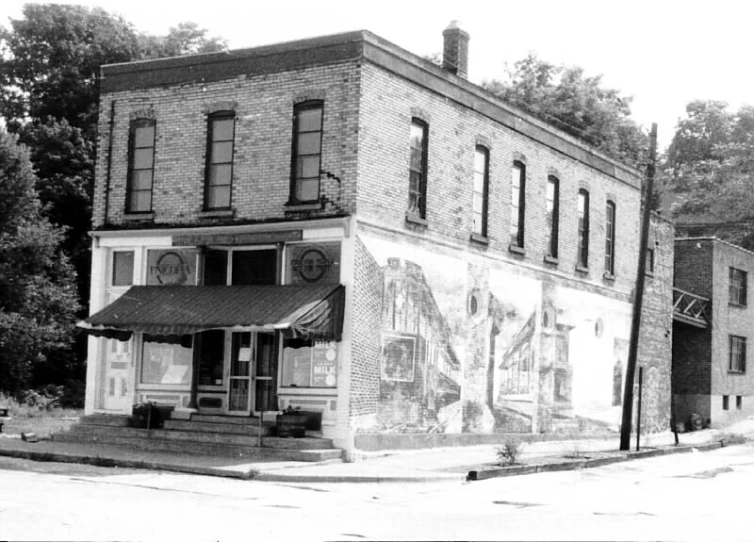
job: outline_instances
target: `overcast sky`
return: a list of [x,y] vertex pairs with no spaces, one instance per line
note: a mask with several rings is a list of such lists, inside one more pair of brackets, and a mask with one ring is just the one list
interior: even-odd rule
[[[138,30],[162,35],[179,21],[194,21],[214,35],[226,38],[231,48],[243,48],[353,30],[366,29],[420,56],[442,51],[442,30],[454,19],[470,34],[469,79],[478,83],[486,79],[503,77],[506,62],[511,64],[533,50],[552,63],[584,66],[587,75],[603,75],[604,84],[634,98],[632,109],[635,119],[646,128],[657,121],[661,148],[668,144],[678,118],[683,116],[686,103],[693,99],[715,99],[728,101],[735,110],[743,103],[754,104],[753,36],[754,4],[743,1],[718,0],[714,2],[650,0],[615,2],[588,0],[520,0],[516,1],[442,0],[377,0],[369,2],[338,0],[303,1],[299,0],[211,0],[207,1],[81,0],[81,5],[98,5],[131,21]],[[19,18],[24,1],[0,0],[0,24],[7,26],[9,17]]]

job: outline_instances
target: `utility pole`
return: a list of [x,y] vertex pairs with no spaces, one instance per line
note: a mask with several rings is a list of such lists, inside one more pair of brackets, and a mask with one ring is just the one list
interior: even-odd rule
[[645,278],[647,245],[648,241],[655,170],[657,142],[657,125],[653,122],[650,134],[650,142],[649,159],[646,171],[646,181],[644,186],[642,222],[638,266],[634,296],[634,303],[630,335],[629,350],[625,380],[624,391],[621,429],[620,450],[627,452],[630,448],[630,437],[632,421],[633,389],[639,340]]

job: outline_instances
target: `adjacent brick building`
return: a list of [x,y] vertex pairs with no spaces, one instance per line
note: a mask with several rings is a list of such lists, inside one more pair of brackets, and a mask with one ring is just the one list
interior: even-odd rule
[[[134,401],[152,400],[199,412],[249,416],[293,405],[323,412],[323,434],[348,451],[405,445],[419,433],[424,443],[472,442],[495,433],[576,431],[595,424],[618,430],[639,244],[641,174],[599,154],[581,142],[513,108],[465,79],[469,36],[452,24],[444,33],[446,70],[365,31],[244,50],[103,67],[95,206],[91,309],[117,308],[94,315],[85,325],[101,338],[90,339],[86,412],[126,413]],[[654,429],[667,427],[669,374],[672,225],[656,220],[656,270],[645,305],[652,328],[643,332],[653,346],[639,352],[650,373],[648,389],[657,396],[644,419]],[[172,316],[145,310],[150,294],[146,287],[229,288],[237,294],[225,311],[202,293],[193,306],[177,307]],[[281,302],[260,309],[262,290],[274,287]],[[232,324],[222,318],[244,309],[253,315]],[[317,297],[303,298],[296,288],[319,288]],[[133,313],[129,323],[121,320],[126,308]]]
[[747,345],[754,329],[754,311],[748,298],[748,275],[754,273],[754,253],[716,238],[700,237],[675,239],[675,285],[680,291],[702,297],[699,303],[704,305],[703,321],[706,325],[678,321],[674,322],[673,365],[673,390],[677,420],[689,424],[692,414],[697,414],[703,424],[711,423],[713,427],[722,427],[740,418],[751,416],[754,411],[754,378],[751,373]]

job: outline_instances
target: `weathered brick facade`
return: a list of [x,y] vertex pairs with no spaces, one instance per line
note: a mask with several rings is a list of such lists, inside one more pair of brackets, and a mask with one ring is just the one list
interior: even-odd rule
[[[198,254],[196,284],[201,285],[208,251],[277,250],[277,281],[289,282],[293,255],[311,247],[338,252],[339,258],[319,261],[335,269],[346,288],[344,333],[337,350],[337,384],[326,388],[289,383],[295,371],[280,357],[276,385],[281,404],[324,410],[324,432],[347,450],[401,445],[419,433],[425,444],[473,441],[507,432],[572,432],[595,425],[616,431],[620,413],[639,240],[640,173],[597,154],[580,142],[515,109],[468,81],[364,31],[248,50],[104,67],[94,207],[95,239],[92,304],[96,310],[122,293],[112,281],[115,251],[134,251],[134,284],[142,284],[150,250],[181,246]],[[672,225],[658,219],[654,223],[655,273],[648,279],[640,362],[646,367],[645,429],[667,428],[672,267]],[[305,204],[291,201],[294,107],[314,100],[322,104],[319,199]],[[204,206],[208,146],[208,114],[231,111],[234,121],[231,208],[207,211]],[[147,118],[156,125],[151,211],[127,213],[131,122]],[[408,215],[412,119],[426,127],[426,216]],[[472,234],[474,162],[478,145],[489,153],[487,235]],[[87,411],[102,410],[105,383],[110,381],[103,345],[91,339]],[[524,246],[511,248],[512,196],[511,169],[514,161],[525,168]],[[547,178],[558,179],[557,257],[548,252]],[[139,385],[138,353],[129,387],[186,402],[187,387]],[[588,262],[577,266],[580,233],[579,190],[588,193]],[[615,208],[614,269],[606,272],[607,202]]]

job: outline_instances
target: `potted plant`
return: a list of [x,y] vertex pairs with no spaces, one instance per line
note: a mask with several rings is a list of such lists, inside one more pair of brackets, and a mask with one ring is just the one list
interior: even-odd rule
[[300,438],[305,436],[307,421],[308,417],[305,413],[301,412],[300,407],[294,408],[290,406],[276,416],[277,435],[280,437],[289,437]]

